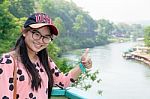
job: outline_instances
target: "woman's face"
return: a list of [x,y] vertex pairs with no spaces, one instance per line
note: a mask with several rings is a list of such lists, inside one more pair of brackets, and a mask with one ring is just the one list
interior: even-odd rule
[[48,26],[43,26],[45,27],[42,27],[38,29],[32,29],[25,33],[23,33],[23,35],[25,38],[25,42],[27,46],[28,52],[36,52],[36,53],[42,50],[47,47],[49,43],[51,40],[51,36]]

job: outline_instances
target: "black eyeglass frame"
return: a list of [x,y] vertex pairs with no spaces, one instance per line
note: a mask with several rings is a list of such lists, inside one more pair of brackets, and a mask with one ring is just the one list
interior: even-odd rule
[[[31,29],[33,30],[29,30],[32,34],[32,38],[35,40],[40,40],[42,38],[43,43],[47,44],[52,41],[53,41],[53,35],[52,34],[44,36],[36,29]],[[39,37],[38,38],[34,36],[38,36],[39,34]],[[48,38],[49,35],[50,38]]]

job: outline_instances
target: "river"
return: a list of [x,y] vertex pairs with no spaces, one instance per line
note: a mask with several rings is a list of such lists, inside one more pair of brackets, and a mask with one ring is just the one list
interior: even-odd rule
[[[95,47],[91,49],[90,48],[90,53],[89,53],[92,59],[93,63],[93,67],[92,69],[93,71],[98,69],[100,73],[99,74],[99,78],[103,79],[102,80],[101,83],[97,85],[98,84],[93,83],[92,88],[87,92],[92,95],[99,95],[97,94],[96,94],[98,89],[102,90],[102,96],[106,99],[150,99],[150,66],[148,66],[142,63],[136,61],[130,60],[125,60],[122,56],[122,52],[133,46],[137,44],[138,43],[131,42],[128,42],[124,43],[113,43],[108,45]],[[65,56],[68,58],[76,59],[76,55],[68,54]]]

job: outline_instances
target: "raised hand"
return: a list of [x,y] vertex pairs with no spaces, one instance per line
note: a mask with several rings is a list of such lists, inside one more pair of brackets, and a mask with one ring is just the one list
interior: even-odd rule
[[89,50],[89,48],[86,48],[85,52],[83,53],[81,59],[81,63],[88,69],[90,69],[92,66],[92,61],[90,57],[88,56]]

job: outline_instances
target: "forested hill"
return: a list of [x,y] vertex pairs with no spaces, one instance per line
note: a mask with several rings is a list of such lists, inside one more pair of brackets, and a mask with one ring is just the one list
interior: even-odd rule
[[31,14],[35,12],[44,12],[48,14],[52,18],[53,22],[58,28],[60,33],[58,37],[54,40],[54,43],[50,44],[49,49],[55,49],[53,50],[48,51],[54,54],[51,56],[55,56],[58,53],[73,49],[90,47],[94,47],[94,46],[106,44],[110,42],[110,39],[117,38],[129,38],[131,34],[134,38],[143,36],[143,27],[139,24],[134,24],[130,25],[123,23],[115,24],[112,22],[108,20],[103,19],[97,20],[92,20],[94,19],[90,16],[89,16],[88,12],[84,11],[73,2],[71,0],[70,2],[63,0],[1,0],[0,5],[1,9],[0,10],[0,44],[1,48],[0,49],[0,53],[5,52],[9,50],[13,47],[16,40],[20,34],[21,28],[25,19]]

